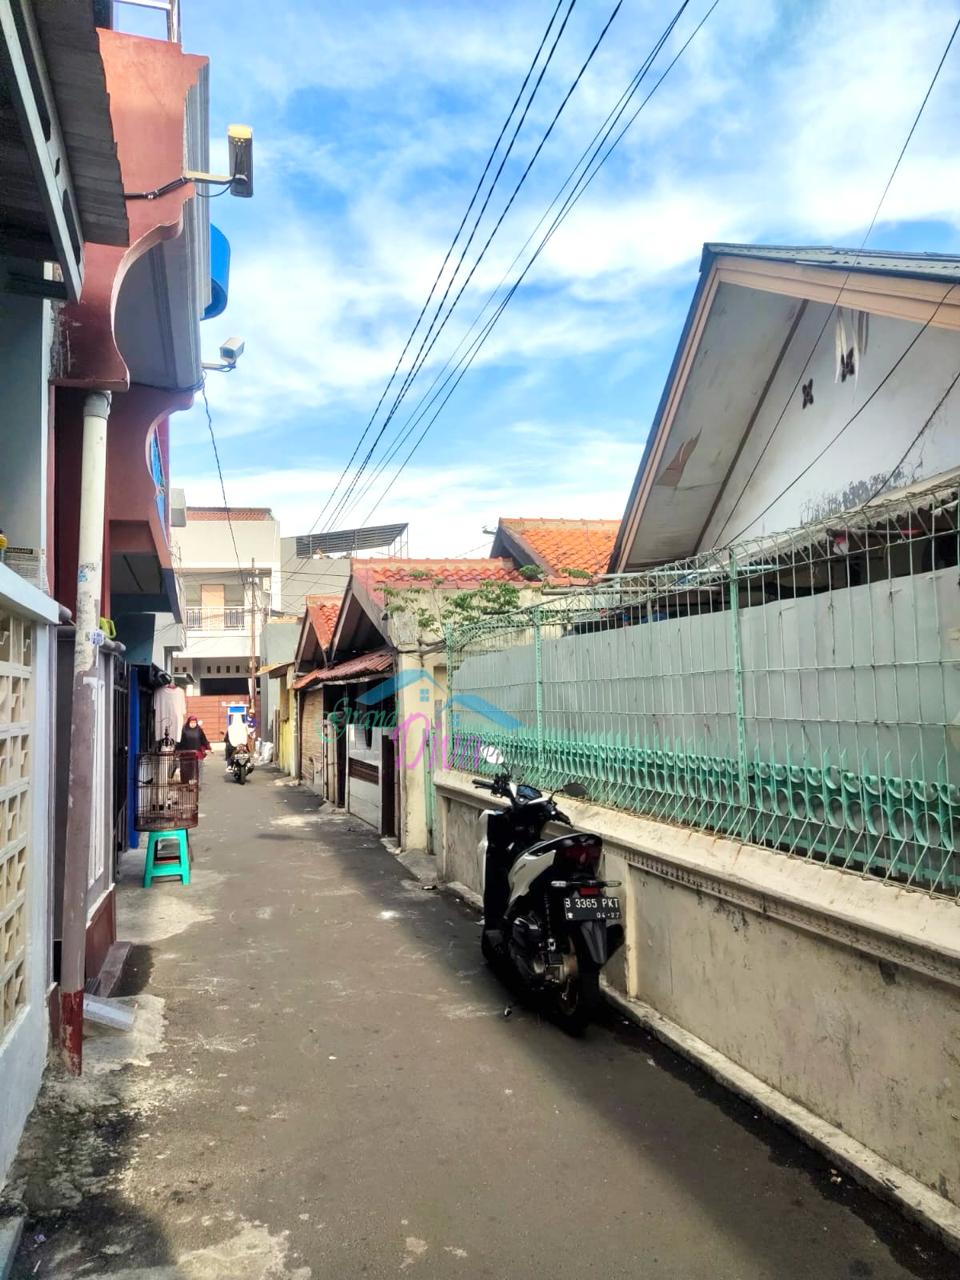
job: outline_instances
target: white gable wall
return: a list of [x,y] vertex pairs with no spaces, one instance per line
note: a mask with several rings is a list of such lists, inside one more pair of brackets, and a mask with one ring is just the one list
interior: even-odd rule
[[[806,310],[697,549],[702,551],[737,538],[784,530],[859,504],[871,496],[896,465],[960,367],[960,335],[951,330],[929,327],[871,403],[818,462],[813,460],[876,388],[922,326],[877,316],[870,317],[868,345],[857,378],[835,383],[835,316],[830,321],[802,381],[813,378],[814,403],[803,410],[800,387],[790,395],[829,310],[826,305],[810,304]],[[960,465],[960,383],[891,480],[892,489],[936,475]],[[709,403],[702,407],[704,438],[709,435]],[[774,433],[773,429],[789,397],[789,406]],[[798,481],[796,477],[813,461],[812,469]]]

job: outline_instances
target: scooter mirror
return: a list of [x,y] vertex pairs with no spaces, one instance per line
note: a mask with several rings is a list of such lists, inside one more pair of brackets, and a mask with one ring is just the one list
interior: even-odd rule
[[581,799],[586,797],[588,793],[586,788],[580,783],[575,780],[569,780],[560,788],[560,792],[573,798]]
[[491,765],[498,766],[504,763],[504,758],[501,752],[495,746],[487,745],[482,748],[480,752],[480,758],[486,763]]

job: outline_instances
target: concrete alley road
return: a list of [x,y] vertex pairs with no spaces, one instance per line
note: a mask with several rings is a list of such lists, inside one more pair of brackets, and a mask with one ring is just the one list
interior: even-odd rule
[[126,988],[143,1001],[145,1026],[133,1039],[134,1064],[110,1073],[88,1044],[89,1074],[79,1087],[50,1080],[11,1182],[31,1212],[14,1276],[174,1280],[338,1280],[350,1278],[573,1280],[632,1277],[696,1280],[894,1280],[957,1277],[957,1259],[655,1041],[614,1015],[579,1042],[521,1009],[505,1020],[506,993],[479,960],[477,918],[452,898],[422,889],[370,831],[351,819],[319,814],[316,800],[262,769],[242,788],[226,780],[215,757],[205,779],[193,885],[124,889],[120,936],[141,936]]

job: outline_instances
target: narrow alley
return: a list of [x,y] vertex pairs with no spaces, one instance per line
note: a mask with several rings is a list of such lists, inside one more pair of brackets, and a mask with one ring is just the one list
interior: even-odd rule
[[192,884],[140,889],[135,854],[128,854],[122,882],[120,936],[136,940],[121,992],[141,1002],[137,1031],[127,1040],[134,1061],[111,1072],[102,1046],[123,1037],[88,1038],[86,1075],[78,1082],[48,1077],[5,1193],[29,1214],[13,1277],[275,1280],[367,1276],[504,1278],[675,1277],[679,1280],[782,1280],[956,1276],[956,1258],[651,1038],[612,1013],[579,1042],[520,1007],[505,1019],[508,996],[479,960],[477,917],[454,898],[422,888],[370,831],[351,819],[319,812],[316,799],[264,768],[243,789],[224,779],[219,761],[208,761]]

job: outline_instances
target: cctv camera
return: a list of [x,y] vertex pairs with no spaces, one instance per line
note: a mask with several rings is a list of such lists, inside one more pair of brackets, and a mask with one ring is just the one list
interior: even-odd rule
[[252,162],[253,130],[247,125],[228,125],[228,140],[231,178],[230,191],[232,195],[242,197],[253,197],[253,167]]
[[229,364],[235,364],[239,358],[243,353],[245,344],[243,339],[239,337],[232,337],[225,341],[220,348],[220,355],[222,360]]

